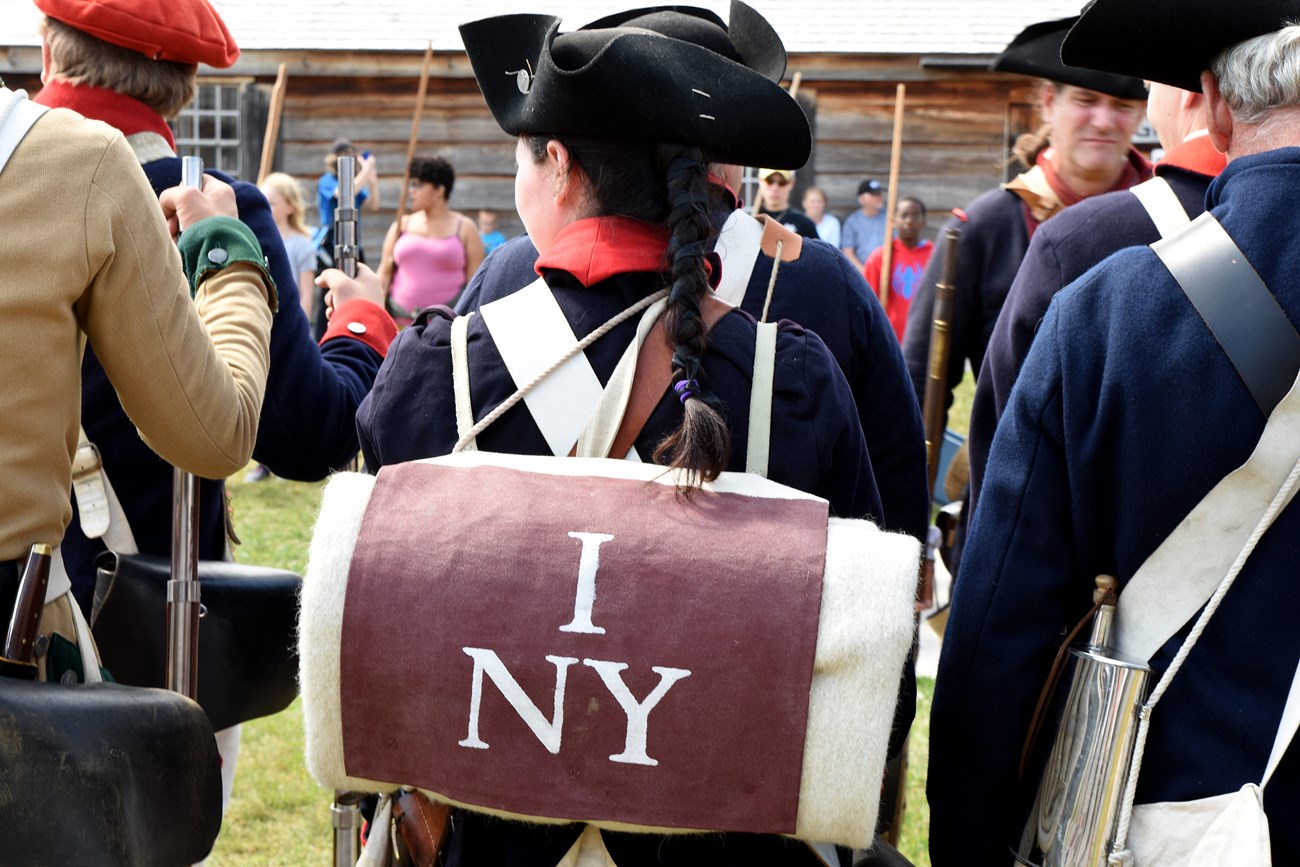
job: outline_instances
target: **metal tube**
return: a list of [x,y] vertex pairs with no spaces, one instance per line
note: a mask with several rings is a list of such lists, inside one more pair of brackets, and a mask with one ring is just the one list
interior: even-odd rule
[[358,250],[357,233],[357,221],[358,217],[355,200],[355,157],[340,156],[337,161],[338,191],[338,202],[335,210],[334,253],[335,265],[349,277],[355,277]]
[[[349,277],[356,277],[357,253],[357,210],[355,206],[355,157],[341,156],[337,159],[338,195],[334,225],[334,265]],[[334,847],[334,867],[354,867],[360,856],[360,812],[353,794],[337,791],[331,807]],[[376,833],[388,833],[388,829],[377,829]]]
[[[173,478],[173,506],[171,564],[171,575],[167,590],[167,651],[166,682],[168,688],[192,699],[197,698],[198,652],[200,605],[200,589],[197,572],[198,562],[198,483],[193,475],[176,467]],[[182,159],[182,185],[201,188],[203,181],[203,163],[200,157],[187,156]]]

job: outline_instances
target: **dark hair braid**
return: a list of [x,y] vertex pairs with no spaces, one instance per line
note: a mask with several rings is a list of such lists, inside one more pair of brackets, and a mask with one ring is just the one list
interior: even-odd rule
[[687,472],[687,486],[714,480],[730,461],[731,439],[720,399],[704,388],[702,362],[710,339],[699,305],[709,291],[704,262],[710,233],[708,168],[703,155],[697,147],[667,146],[667,188],[669,207],[671,285],[664,326],[672,349],[673,378],[685,409],[682,425],[655,448],[654,459]]

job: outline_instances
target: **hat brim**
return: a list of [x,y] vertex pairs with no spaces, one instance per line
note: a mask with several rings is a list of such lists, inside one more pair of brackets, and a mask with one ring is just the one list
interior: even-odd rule
[[1032,24],[1021,32],[993,62],[989,67],[993,70],[1045,78],[1054,82],[1085,88],[1122,99],[1144,100],[1148,93],[1140,78],[1066,65],[1061,58],[1061,46],[1068,30],[1077,21],[1076,17]]
[[1225,3],[1219,0],[1092,0],[1067,35],[1061,49],[1062,60],[1067,64],[1155,81],[1194,92],[1201,92],[1200,76],[1221,52],[1239,43],[1280,29],[1289,21],[1300,20],[1300,0],[1251,0],[1247,3]]
[[[711,159],[738,164],[796,168],[804,165],[811,150],[811,133],[807,119],[796,102],[780,86],[757,71],[699,45],[643,29],[619,27],[581,30],[559,35],[560,20],[552,16],[520,14],[494,17],[462,25],[460,31],[474,72],[491,113],[503,130],[511,134],[563,134],[647,141],[677,142],[700,147]],[[519,71],[528,71],[526,92]]]

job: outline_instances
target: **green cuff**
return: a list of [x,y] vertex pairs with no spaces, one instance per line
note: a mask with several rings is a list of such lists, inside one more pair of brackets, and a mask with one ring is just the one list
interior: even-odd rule
[[189,278],[192,298],[197,292],[198,287],[208,275],[234,263],[241,262],[252,264],[261,271],[270,290],[268,301],[273,312],[278,307],[278,293],[257,238],[249,228],[237,219],[223,216],[205,218],[181,233],[178,245],[185,272]]

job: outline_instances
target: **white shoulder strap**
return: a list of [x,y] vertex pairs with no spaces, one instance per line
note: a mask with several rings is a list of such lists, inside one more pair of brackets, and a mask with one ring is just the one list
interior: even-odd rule
[[[450,331],[452,358],[454,397],[458,441],[464,438],[474,425],[473,414],[469,383],[469,369],[467,347],[467,333],[469,320],[474,313],[470,313],[453,318]],[[477,450],[476,440],[472,439],[463,446],[462,450],[473,451]]]
[[721,279],[714,292],[715,297],[734,307],[739,307],[743,300],[758,257],[760,253],[763,234],[763,225],[752,216],[739,209],[731,213],[721,230],[715,249],[723,263]]
[[1140,202],[1155,225],[1161,237],[1165,238],[1175,234],[1190,223],[1190,218],[1167,181],[1163,178],[1158,176],[1133,187],[1129,190]]
[[[514,382],[521,386],[533,380],[578,341],[550,290],[543,280],[539,279],[520,291],[482,306],[479,311]],[[578,352],[522,398],[554,455],[568,455],[575,445],[593,407],[600,401],[603,388],[584,353]]]
[[31,127],[48,109],[44,106],[37,105],[29,101],[24,90],[13,91],[0,86],[0,172],[2,172],[10,157]]
[[1288,696],[1277,735],[1263,776],[1260,784],[1262,788],[1266,786],[1300,727],[1300,665],[1298,665]]
[[[1260,440],[1247,462],[1220,481],[1159,546],[1126,584],[1117,604],[1115,631],[1117,651],[1138,659],[1149,660],[1211,597],[1240,554],[1300,457],[1300,377],[1270,416]],[[1283,510],[1295,495],[1294,489],[1281,505]]]
[[757,325],[754,366],[751,395],[746,471],[767,478],[769,465],[770,440],[777,330],[776,323],[763,323]]

